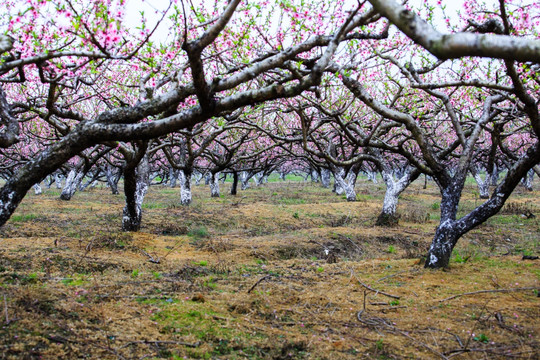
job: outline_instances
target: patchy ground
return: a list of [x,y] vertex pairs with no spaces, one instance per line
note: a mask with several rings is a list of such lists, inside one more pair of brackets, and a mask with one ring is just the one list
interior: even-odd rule
[[[120,233],[122,195],[113,196],[105,187],[76,194],[70,202],[58,201],[59,191],[48,188],[41,197],[30,194],[0,232],[0,355],[6,359],[138,358],[267,359],[297,359],[510,358],[539,359],[540,260],[523,260],[523,255],[534,257],[540,253],[540,192],[517,191],[502,213],[460,240],[447,271],[424,270],[422,260],[437,224],[439,200],[434,185],[414,184],[400,200],[401,224],[390,229],[374,227],[383,196],[383,187],[359,179],[357,203],[350,203],[317,185],[306,183],[276,183],[211,200],[207,187],[195,187],[193,206],[179,207],[179,189],[152,186],[144,204],[144,226],[139,233]],[[465,211],[480,202],[472,185],[461,206]]]

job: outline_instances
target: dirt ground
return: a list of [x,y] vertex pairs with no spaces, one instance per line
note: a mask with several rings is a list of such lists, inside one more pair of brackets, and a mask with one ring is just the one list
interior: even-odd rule
[[[145,200],[142,231],[135,233],[121,233],[120,226],[123,197],[100,187],[77,193],[71,201],[59,201],[59,190],[46,188],[41,196],[29,194],[8,223],[0,229],[0,357],[7,359],[324,359],[510,359],[539,359],[540,260],[526,260],[540,254],[540,192],[518,189],[501,213],[462,238],[457,246],[448,269],[435,271],[423,269],[423,259],[438,221],[440,200],[434,185],[413,184],[400,199],[400,224],[391,228],[374,227],[385,188],[361,178],[357,186],[358,202],[349,202],[316,184],[297,182],[277,182],[240,192],[238,196],[228,196],[229,184],[222,185],[222,198],[210,198],[208,187],[194,186],[194,203],[188,207],[179,206],[179,189],[152,185]],[[461,207],[463,213],[481,203],[472,184],[466,191]]]

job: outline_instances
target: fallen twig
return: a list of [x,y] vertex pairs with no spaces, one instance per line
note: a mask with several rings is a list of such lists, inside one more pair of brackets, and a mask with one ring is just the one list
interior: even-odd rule
[[518,291],[536,290],[538,288],[534,287],[524,287],[522,288],[504,289],[482,290],[471,292],[464,293],[455,295],[441,300],[438,302],[442,302],[454,299],[459,297],[483,293],[506,293]]
[[116,341],[124,341],[128,343],[122,347],[126,347],[132,344],[152,344],[157,345],[164,344],[181,345],[183,346],[195,348],[200,346],[202,342],[191,343],[180,341],[176,341],[154,340],[138,340],[120,339],[116,339]]
[[145,255],[149,258],[149,261],[156,264],[160,264],[160,259],[159,257],[155,258],[145,251],[146,250],[140,249],[141,253]]
[[365,284],[359,280],[352,270],[351,271],[351,276],[355,278],[358,282],[361,285],[372,292],[379,293],[385,296],[396,299],[400,299],[400,296],[389,294],[379,290],[374,289]]
[[247,292],[247,293],[251,293],[255,288],[258,284],[267,279],[271,277],[271,275],[267,275],[263,277],[258,280]]

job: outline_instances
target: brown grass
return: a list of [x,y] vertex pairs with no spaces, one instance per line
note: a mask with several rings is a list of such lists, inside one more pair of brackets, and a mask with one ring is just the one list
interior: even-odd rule
[[[140,233],[120,233],[122,196],[113,196],[104,188],[76,194],[70,202],[57,201],[58,194],[49,189],[41,196],[28,195],[10,222],[0,229],[0,311],[0,357],[9,359],[138,358],[269,359],[343,359],[538,358],[539,317],[538,294],[540,271],[538,260],[521,260],[522,254],[539,255],[539,192],[522,192],[513,197],[507,210],[461,239],[449,269],[442,271],[423,270],[422,261],[437,222],[437,191],[432,185],[426,190],[415,184],[404,195],[399,206],[402,215],[398,227],[374,228],[383,195],[381,186],[360,180],[357,187],[359,201],[350,203],[326,190],[307,183],[273,183],[232,196],[211,199],[205,186],[195,187],[193,206],[186,208],[178,206],[179,190],[153,186],[145,200],[144,223]],[[509,292],[484,292],[441,301],[454,295],[483,290],[523,289]],[[478,199],[467,193],[461,208],[470,209]],[[537,218],[527,218],[519,214],[524,207]],[[381,292],[368,291],[364,285]]]

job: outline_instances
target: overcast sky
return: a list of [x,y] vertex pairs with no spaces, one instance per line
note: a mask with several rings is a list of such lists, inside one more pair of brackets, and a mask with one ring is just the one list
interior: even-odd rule
[[[158,19],[161,17],[156,14],[156,11],[160,13],[166,9],[169,4],[169,0],[127,0],[126,5],[125,24],[134,28],[140,26],[140,21],[141,17],[140,12],[143,11],[147,20],[147,27],[152,29]],[[457,16],[457,11],[462,7],[464,0],[443,0],[442,2],[445,7],[446,5],[446,13],[451,17]],[[154,37],[154,41],[160,41],[165,42],[169,26],[165,20],[165,23],[160,25]],[[442,19],[442,13],[438,10],[435,15],[435,21],[442,23],[438,30],[443,31],[445,30]],[[409,0],[409,4],[418,6],[422,4],[424,0]],[[206,0],[210,4],[214,4],[214,0]],[[205,0],[201,0],[204,4]],[[348,2],[352,0],[345,0]]]

